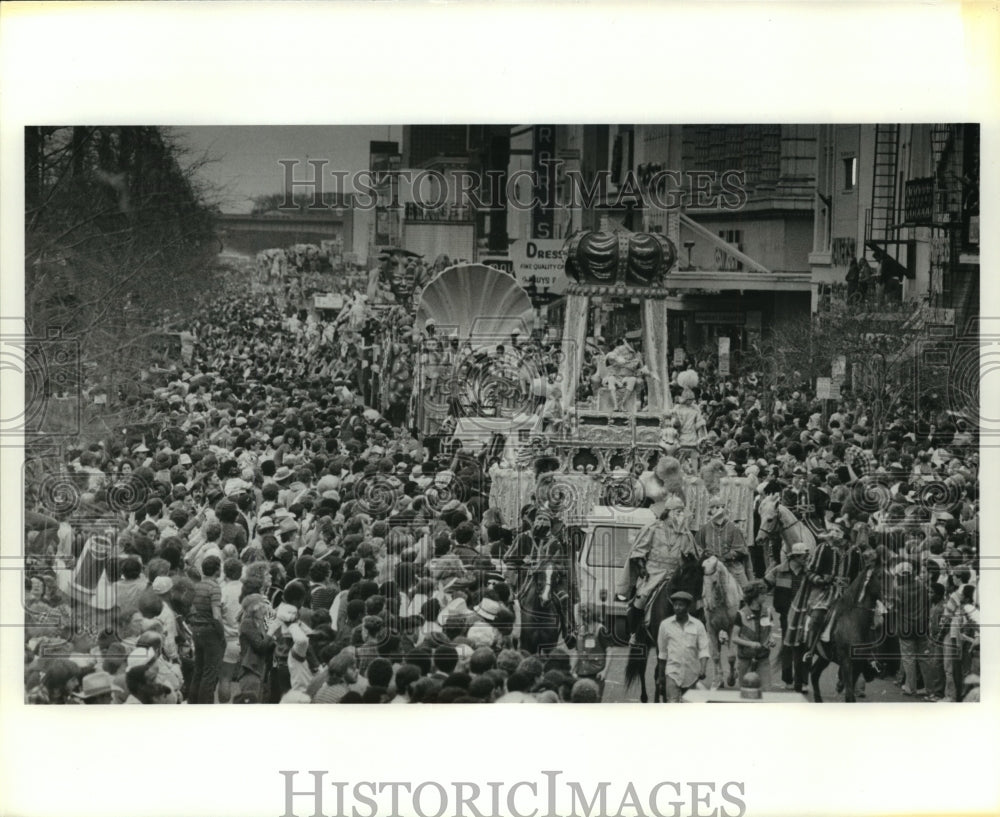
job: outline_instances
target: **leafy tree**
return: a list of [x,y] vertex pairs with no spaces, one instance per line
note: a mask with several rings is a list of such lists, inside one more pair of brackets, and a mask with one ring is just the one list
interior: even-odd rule
[[925,333],[922,308],[912,302],[880,302],[852,303],[834,298],[823,312],[782,321],[753,343],[743,356],[744,370],[757,372],[766,395],[770,398],[775,388],[802,389],[813,392],[818,377],[831,377],[834,359],[845,356],[849,375],[842,388],[842,396],[848,402],[855,401],[857,410],[867,416],[876,451],[886,428],[893,418],[917,406],[921,396],[917,391],[918,385],[928,386],[928,377],[917,379],[916,363]]

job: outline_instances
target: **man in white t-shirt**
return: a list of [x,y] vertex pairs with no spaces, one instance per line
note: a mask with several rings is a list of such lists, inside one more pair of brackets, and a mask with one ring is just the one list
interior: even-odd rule
[[314,673],[310,667],[307,656],[309,644],[308,637],[312,630],[297,620],[288,625],[288,633],[292,639],[292,645],[287,659],[291,685],[290,689],[305,692],[314,677]]

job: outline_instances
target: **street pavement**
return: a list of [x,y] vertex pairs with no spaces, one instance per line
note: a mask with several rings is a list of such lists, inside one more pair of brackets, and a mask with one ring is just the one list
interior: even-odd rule
[[[640,701],[640,687],[637,681],[632,688],[625,690],[624,674],[628,653],[627,647],[612,647],[608,654],[608,670],[602,702],[636,703]],[[873,702],[907,702],[922,701],[918,698],[905,696],[892,679],[875,679],[869,685],[859,680],[859,689],[865,688],[865,697],[860,699],[858,703]],[[843,694],[836,691],[838,666],[832,663],[824,672],[820,680],[820,689],[825,702],[844,702]],[[778,657],[780,646],[778,642],[771,654],[772,683],[771,690],[782,690]],[[653,674],[655,666],[655,648],[654,655],[648,659],[646,681],[649,700],[653,701],[654,693]],[[714,679],[714,665],[709,661],[708,676],[705,683],[710,686]],[[728,674],[728,666],[725,652],[722,661],[723,675]],[[811,688],[807,699],[812,700]],[[735,689],[739,687],[738,680]]]

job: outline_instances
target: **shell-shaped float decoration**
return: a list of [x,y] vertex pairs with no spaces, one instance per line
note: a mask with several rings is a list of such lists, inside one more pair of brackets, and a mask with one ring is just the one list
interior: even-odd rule
[[475,347],[506,342],[512,332],[518,331],[525,339],[533,327],[534,311],[528,295],[513,276],[499,270],[479,264],[467,264],[450,267],[440,272],[423,290],[417,311],[416,326],[423,326],[431,318],[447,335],[456,334],[463,339],[471,339]]

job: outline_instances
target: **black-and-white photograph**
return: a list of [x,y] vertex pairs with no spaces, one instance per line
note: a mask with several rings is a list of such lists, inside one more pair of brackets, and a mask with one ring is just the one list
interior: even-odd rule
[[[560,2],[43,3],[13,0],[0,6],[0,813],[11,815],[371,817],[756,817],[998,813],[996,521],[987,498],[997,487],[999,289],[979,269],[996,265],[997,186],[1000,13],[993,3]],[[479,704],[471,707],[286,706],[282,704]],[[507,703],[618,705],[497,707]]]
[[24,410],[2,432],[23,435],[23,693],[25,704],[816,703],[971,703],[980,700],[980,451],[980,353],[990,328],[980,318],[980,127],[976,122],[894,123],[227,126],[36,124],[24,128],[24,322],[4,344],[24,373]]

